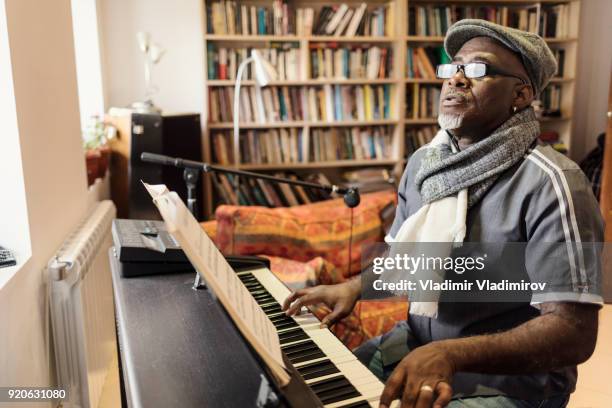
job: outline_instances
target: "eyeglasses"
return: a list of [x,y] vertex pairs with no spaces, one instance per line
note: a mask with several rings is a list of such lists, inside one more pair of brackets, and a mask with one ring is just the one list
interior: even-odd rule
[[461,64],[442,64],[437,66],[436,75],[438,79],[448,79],[453,77],[458,71],[462,71],[466,78],[475,79],[490,76],[497,75],[511,77],[519,79],[524,84],[529,84],[526,80],[516,75],[508,73],[481,62],[473,62],[475,63]]

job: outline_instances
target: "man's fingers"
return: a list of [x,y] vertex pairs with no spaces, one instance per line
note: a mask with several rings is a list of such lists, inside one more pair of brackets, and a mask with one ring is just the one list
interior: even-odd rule
[[332,311],[322,319],[321,324],[329,327],[337,323],[337,321],[343,317],[342,314],[343,310],[342,306],[341,306],[337,304],[336,305]]
[[292,303],[298,298],[303,295],[304,291],[303,289],[299,289],[301,290],[294,291],[284,300],[282,308],[283,311],[287,310],[291,304]]
[[439,381],[435,388],[435,391],[438,396],[434,402],[433,408],[442,408],[449,404],[452,397],[452,387],[448,383],[444,381]]
[[293,315],[300,312],[300,310],[303,306],[307,306],[319,303],[322,301],[322,296],[319,291],[312,288],[308,288],[303,290],[302,288],[303,294],[299,295],[297,300],[286,310],[285,314],[289,316]]
[[428,385],[428,382],[424,382],[416,391],[418,392],[418,395],[416,403],[416,408],[431,408],[432,403],[434,394],[434,388],[430,385]]
[[419,383],[412,382],[409,376],[404,388],[401,399],[401,408],[414,408],[416,403],[419,392],[419,387],[418,389]]
[[387,408],[391,405],[392,401],[398,398],[404,384],[404,372],[401,368],[399,369],[396,368],[387,381],[384,389],[381,395],[379,404],[379,408]]

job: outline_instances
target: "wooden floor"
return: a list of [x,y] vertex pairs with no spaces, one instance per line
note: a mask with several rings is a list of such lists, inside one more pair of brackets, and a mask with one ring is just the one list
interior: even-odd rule
[[[570,399],[569,408],[607,408],[612,407],[612,305],[606,305],[601,311],[597,346],[594,355],[584,364],[579,367],[579,373],[577,389]],[[117,360],[114,361],[114,368],[108,378],[100,401],[99,408],[120,408],[119,386],[119,380],[117,366]]]
[[593,356],[585,363],[579,366],[577,390],[571,396],[569,407],[574,408],[605,408],[612,407],[612,305],[605,305],[600,313],[599,330],[597,345]]

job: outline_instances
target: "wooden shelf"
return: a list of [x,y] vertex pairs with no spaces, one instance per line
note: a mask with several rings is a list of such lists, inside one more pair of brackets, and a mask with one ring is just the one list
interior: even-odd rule
[[423,36],[412,35],[404,37],[406,38],[404,39],[409,42],[417,42],[436,43],[441,43],[444,41],[444,37],[440,36]]
[[398,120],[392,119],[374,119],[372,120],[361,121],[357,120],[347,121],[323,122],[309,122],[309,127],[343,127],[366,126],[393,125],[398,124]]
[[407,125],[437,125],[438,123],[437,118],[407,118],[403,122]]
[[[271,81],[268,86],[313,86],[329,84],[338,85],[348,85],[371,84],[388,84],[397,82],[397,79],[390,78],[378,79],[352,78],[348,79],[336,78],[323,78],[319,79],[295,80],[285,80]],[[210,86],[234,86],[236,82],[235,80],[208,80],[207,83]],[[243,80],[241,83],[242,86],[255,86],[255,80]]]
[[457,4],[465,3],[467,5],[481,3],[485,3],[486,5],[495,4],[499,4],[532,5],[535,3],[554,4],[565,3],[569,3],[573,1],[580,1],[578,0],[450,0],[452,1],[444,0],[410,0],[410,3],[421,4],[446,4],[450,3]]
[[[239,125],[240,129],[260,129],[279,128],[283,128],[302,127],[307,126],[307,122],[301,121],[286,121],[284,122],[278,122],[256,123],[240,123]],[[209,129],[233,129],[233,122],[220,122],[218,123],[208,123],[207,125]]]
[[550,83],[556,84],[561,83],[569,83],[574,82],[574,78],[562,77],[555,77],[550,80]]
[[[278,122],[256,123],[243,123],[239,124],[240,129],[257,129],[280,128],[309,127],[342,127],[369,126],[390,125],[397,124],[399,121],[392,119],[376,119],[361,121],[357,120],[341,121],[322,121],[318,122],[306,121],[290,121]],[[208,129],[233,129],[233,123],[229,122],[221,122],[219,123],[208,123]]]
[[373,159],[369,160],[349,160],[327,161],[316,162],[298,163],[263,164],[242,164],[238,166],[239,169],[246,170],[271,170],[294,169],[306,169],[329,168],[352,167],[375,166],[386,166],[395,165],[398,160],[394,159]]
[[345,42],[352,43],[356,42],[363,43],[389,43],[397,41],[397,37],[379,36],[357,36],[353,37],[339,36],[308,36],[286,35],[246,35],[224,34],[207,34],[204,36],[204,40],[213,41],[242,42],[297,42],[301,41],[318,42]]
[[[410,35],[405,37],[405,41],[409,42],[418,43],[443,43],[445,36],[426,36]],[[550,44],[564,43],[573,42],[577,41],[577,38],[573,37],[567,37],[565,38],[544,38],[545,41]]]
[[571,120],[571,117],[569,116],[561,116],[557,117],[553,116],[544,116],[538,119],[541,122],[552,122],[567,121]]
[[407,83],[431,84],[442,84],[444,80],[442,79],[416,78],[406,78],[403,80]]

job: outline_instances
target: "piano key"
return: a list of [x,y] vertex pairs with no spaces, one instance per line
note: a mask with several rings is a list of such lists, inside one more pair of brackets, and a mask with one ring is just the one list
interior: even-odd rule
[[[350,350],[325,327],[321,327],[318,318],[309,312],[291,317],[297,325],[288,329],[279,329],[279,339],[283,349],[287,347],[293,347],[293,360],[287,356],[289,360],[298,371],[306,372],[314,370],[306,374],[305,382],[310,386],[318,383],[327,385],[318,385],[321,394],[319,397],[326,408],[337,408],[354,404],[355,407],[367,406],[364,402],[376,407],[384,386],[366,367],[361,364]],[[275,299],[279,306],[291,292],[267,269],[263,268],[251,271],[263,288],[259,291],[265,290]],[[280,308],[273,305],[266,308],[266,314],[278,321],[287,321],[278,316],[278,312]],[[336,370],[348,381],[348,385],[335,379],[339,374]],[[309,341],[313,342],[319,350],[315,349]],[[318,364],[322,369],[317,370]]]
[[317,378],[327,375],[338,373],[340,372],[336,365],[328,359],[324,361],[313,363],[309,363],[297,369],[301,376],[306,380]]
[[333,378],[310,384],[311,389],[324,404],[328,404],[360,396],[361,395],[346,377],[341,375]]
[[313,351],[299,353],[299,354],[294,357],[289,357],[288,355],[288,358],[292,364],[295,364],[304,362],[308,362],[315,359],[320,358],[324,358],[325,354],[320,350],[311,350]]
[[356,402],[346,405],[342,405],[341,408],[369,408],[371,407],[370,403],[365,400],[361,400],[361,401]]
[[281,345],[285,344],[299,340],[308,339],[308,337],[304,331],[299,328],[297,328],[290,331],[287,331],[282,334],[279,334],[279,341]]

